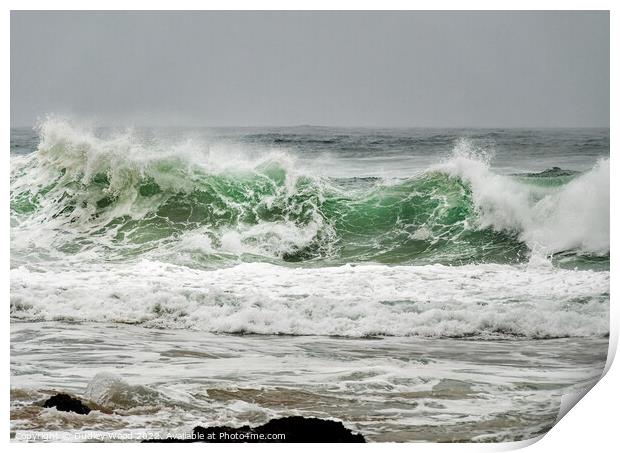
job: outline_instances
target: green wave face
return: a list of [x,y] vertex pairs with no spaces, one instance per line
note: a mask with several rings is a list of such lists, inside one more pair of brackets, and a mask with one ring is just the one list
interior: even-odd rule
[[327,201],[325,210],[330,218],[335,219],[335,226],[342,239],[340,255],[345,260],[363,259],[388,263],[419,262],[437,262],[452,264],[476,261],[511,262],[519,259],[528,249],[512,235],[479,228],[470,188],[459,179],[437,172],[429,172],[414,178],[389,184],[373,181],[366,189],[352,188],[340,191],[353,195],[336,197]]
[[[518,231],[500,231],[479,225],[470,185],[459,178],[437,171],[429,171],[408,179],[389,181],[373,178],[354,178],[340,179],[294,175],[278,162],[268,162],[248,171],[211,174],[180,159],[153,160],[142,168],[102,166],[102,170],[86,176],[84,172],[39,162],[35,155],[16,171],[12,179],[11,208],[15,222],[26,225],[48,226],[63,233],[55,235],[54,246],[65,254],[94,249],[104,252],[107,260],[150,253],[174,255],[183,249],[197,264],[262,257],[266,261],[340,263],[369,261],[385,263],[430,263],[459,264],[471,262],[518,262],[528,258],[528,247],[519,238]],[[203,236],[209,243],[209,249],[183,248],[183,237],[189,233]],[[550,187],[563,184],[573,176],[563,175],[564,181],[540,176],[515,176],[538,186],[541,180],[550,179]],[[32,172],[42,173],[50,180],[38,187],[20,184],[20,180],[31,176]],[[226,245],[232,235],[238,247]]]

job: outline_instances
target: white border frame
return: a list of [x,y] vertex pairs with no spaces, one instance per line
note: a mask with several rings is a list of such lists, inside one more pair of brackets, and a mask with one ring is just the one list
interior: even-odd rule
[[[2,114],[2,142],[6,147],[0,158],[7,178],[3,182],[0,209],[5,220],[1,225],[5,239],[10,236],[9,218],[9,184],[8,171],[10,167],[8,147],[10,138],[10,10],[46,10],[50,9],[79,10],[197,10],[201,9],[220,10],[282,10],[286,9],[301,10],[407,10],[466,10],[610,10],[610,81],[618,78],[618,10],[617,2],[598,0],[585,1],[569,0],[562,1],[552,0],[506,0],[501,2],[486,0],[471,0],[467,2],[452,0],[426,1],[384,0],[380,2],[361,0],[354,2],[342,0],[299,0],[295,2],[279,0],[264,0],[260,2],[247,0],[214,1],[182,0],[169,1],[161,0],[142,1],[138,0],[92,0],[87,3],[74,0],[57,0],[53,2],[41,0],[7,0],[2,22],[2,60],[6,65],[1,77],[5,93]],[[380,451],[392,451],[453,452],[505,451],[530,446],[528,451],[537,452],[559,451],[563,453],[582,452],[587,449],[595,451],[610,451],[618,445],[616,404],[620,402],[618,387],[620,380],[620,370],[618,365],[611,367],[617,346],[618,336],[618,310],[612,296],[610,306],[610,344],[605,377],[545,435],[528,441],[496,444],[387,444],[383,443],[360,445],[326,445],[322,448],[355,451],[359,448]],[[9,441],[9,408],[10,368],[9,345],[10,341],[9,296],[9,240],[0,241],[3,270],[1,282],[5,310],[2,353],[5,372],[1,375],[3,391],[1,395],[6,430],[4,440],[10,448],[33,450],[44,449],[53,444],[22,444]],[[151,451],[164,451],[171,448],[164,444],[63,444],[61,448],[73,451],[88,449],[140,449],[147,448]],[[618,94],[612,81],[610,89],[610,145],[620,129],[614,121],[617,116]],[[230,451],[244,448],[236,444],[189,444],[174,448]],[[246,444],[246,448],[259,452],[288,451],[291,447],[284,444]],[[615,260],[611,260],[611,294],[615,295],[618,288]],[[611,231],[617,231],[620,226],[616,212],[611,210]],[[293,449],[310,452],[317,448],[317,444],[298,444]],[[613,201],[618,190],[618,181],[612,178],[610,190]],[[610,158],[612,174],[617,174],[616,158]],[[616,240],[611,236],[611,254],[616,256]]]

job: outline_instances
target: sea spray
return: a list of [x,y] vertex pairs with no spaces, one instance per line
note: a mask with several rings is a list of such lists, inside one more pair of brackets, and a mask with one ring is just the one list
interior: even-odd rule
[[[455,150],[454,157],[436,168],[466,182],[471,189],[472,199],[480,228],[487,228],[515,234],[532,249],[549,254],[571,250],[595,254],[605,254],[609,252],[609,159],[600,159],[591,171],[571,179],[558,187],[543,187],[527,184],[525,176],[517,180],[512,177],[493,173],[488,160],[467,149],[467,145],[461,141]],[[546,172],[548,177],[554,178],[557,172]],[[529,177],[543,176],[544,172],[538,175],[530,173]]]

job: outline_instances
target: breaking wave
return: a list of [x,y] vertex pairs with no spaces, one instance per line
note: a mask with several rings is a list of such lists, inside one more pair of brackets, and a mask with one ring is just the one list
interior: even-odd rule
[[487,156],[472,150],[465,139],[457,144],[451,158],[415,175],[402,179],[366,178],[330,178],[304,171],[293,154],[280,151],[260,153],[223,147],[209,147],[189,141],[172,143],[146,139],[129,130],[103,137],[52,118],[40,126],[41,141],[35,154],[12,157],[11,181],[12,245],[15,252],[77,254],[105,254],[106,258],[137,256],[168,255],[198,263],[224,259],[259,258],[276,261],[346,263],[360,261],[384,262],[388,264],[423,263],[518,262],[529,260],[533,252],[543,256],[572,254],[599,257],[609,254],[609,160],[601,160],[591,171],[581,174],[553,169],[537,174],[503,175],[492,172]]

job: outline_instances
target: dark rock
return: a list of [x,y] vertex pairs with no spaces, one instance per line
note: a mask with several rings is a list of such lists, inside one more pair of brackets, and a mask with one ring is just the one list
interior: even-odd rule
[[89,413],[91,410],[88,406],[84,405],[79,399],[71,397],[70,395],[62,393],[53,396],[47,400],[43,403],[43,407],[55,407],[58,411],[73,412],[85,415]]
[[361,434],[357,434],[348,429],[339,421],[326,420],[317,418],[309,418],[298,416],[293,416],[270,420],[267,424],[254,427],[246,425],[239,428],[235,428],[224,426],[207,427],[195,426],[192,435],[185,438],[152,439],[144,442],[184,442],[247,443],[267,442],[306,443],[324,443],[328,442],[337,443],[364,443],[365,439]]
[[525,173],[524,176],[531,177],[561,177],[572,176],[577,174],[580,172],[572,170],[564,169],[558,167],[554,167],[547,169],[540,172],[530,173]]

